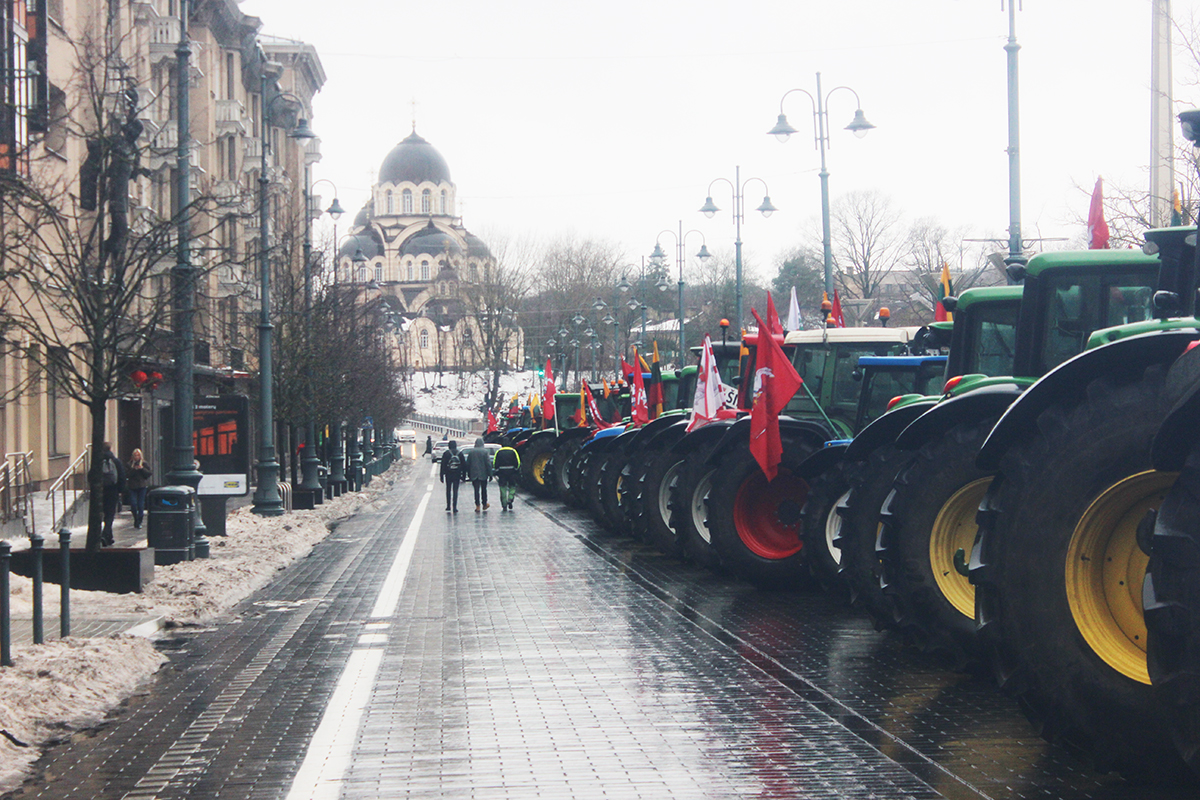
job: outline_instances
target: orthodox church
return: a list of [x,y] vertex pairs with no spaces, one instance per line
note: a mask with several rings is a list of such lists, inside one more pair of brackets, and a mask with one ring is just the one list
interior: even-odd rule
[[[444,157],[420,135],[414,130],[384,157],[369,202],[359,211],[338,254],[337,279],[344,284],[358,284],[367,298],[375,293],[401,323],[401,366],[418,370],[456,370],[483,367],[479,319],[489,311],[481,306],[482,286],[493,273],[496,261],[483,240],[465,229],[456,211],[456,188]],[[510,331],[505,361],[519,368],[523,358],[521,330]]]

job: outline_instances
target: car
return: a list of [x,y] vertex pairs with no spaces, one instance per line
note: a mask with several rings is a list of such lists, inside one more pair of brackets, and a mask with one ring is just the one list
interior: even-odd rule
[[402,444],[405,443],[417,443],[417,435],[415,430],[411,429],[402,429],[397,432],[397,441]]
[[433,462],[439,462],[441,455],[445,452],[448,447],[449,441],[443,439],[434,443],[432,453],[432,458]]

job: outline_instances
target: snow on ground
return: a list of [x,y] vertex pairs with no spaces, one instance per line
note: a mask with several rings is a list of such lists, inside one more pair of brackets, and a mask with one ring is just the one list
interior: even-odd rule
[[[447,373],[442,376],[440,386],[437,373],[418,373],[413,378],[413,396],[417,413],[436,415],[462,419],[481,420],[483,416],[480,407],[486,392],[490,391],[490,373],[486,372],[455,374]],[[502,374],[500,381],[500,394],[506,404],[514,393],[519,394],[523,404],[531,390],[540,394],[542,386],[535,373],[531,371]]]
[[[270,518],[254,516],[246,506],[229,513],[226,537],[211,537],[211,558],[155,568],[155,578],[142,594],[116,594],[72,590],[70,598],[72,618],[161,617],[166,628],[209,622],[266,584],[281,569],[310,551],[337,523],[359,512],[382,508],[386,502],[382,496],[404,469],[411,469],[414,462],[403,460],[361,492],[349,493],[311,510]],[[78,730],[93,726],[132,694],[140,689],[167,659],[147,640],[130,634],[103,638],[70,638],[45,644],[13,648],[15,667],[0,668],[0,794],[18,786],[44,748]],[[29,616],[32,605],[32,581],[14,575],[10,578],[13,617]],[[47,585],[44,597],[46,616],[58,617],[59,587]]]

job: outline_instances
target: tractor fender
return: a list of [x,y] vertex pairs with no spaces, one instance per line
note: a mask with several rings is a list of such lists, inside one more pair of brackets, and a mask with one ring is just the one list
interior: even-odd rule
[[625,429],[620,427],[611,427],[596,432],[581,448],[591,452],[595,452],[609,449],[616,437],[625,432]]
[[[779,420],[780,436],[785,445],[790,440],[807,439],[818,449],[831,438],[831,433],[827,426],[807,420],[800,420],[781,416]],[[728,428],[718,444],[709,454],[708,461],[710,465],[718,463],[727,453],[735,449],[748,446],[750,431],[751,419],[749,415],[739,419]]]
[[716,420],[685,434],[672,447],[672,452],[685,457],[697,450],[709,447],[719,441],[729,427],[733,424],[734,420]]
[[546,429],[534,433],[525,440],[523,447],[527,447],[535,441],[551,440],[554,441],[559,434],[555,431],[551,429]]
[[1189,347],[1171,366],[1167,374],[1164,390],[1170,409],[1152,443],[1151,457],[1154,467],[1159,470],[1170,471],[1180,471],[1200,436],[1200,427],[1197,423],[1200,418],[1200,347]]
[[844,460],[851,462],[865,461],[877,448],[894,443],[901,433],[908,425],[938,402],[938,398],[928,398],[892,409],[871,422],[856,435],[844,453]]
[[676,423],[679,419],[679,415],[674,415],[667,417],[661,416],[640,427],[627,429],[636,436],[636,441],[631,443],[622,441],[622,445],[631,444],[636,447],[642,447],[660,431]]
[[688,417],[675,418],[672,424],[661,426],[647,434],[645,441],[639,440],[638,444],[647,448],[664,450],[672,447],[686,435]]
[[586,439],[590,437],[595,433],[595,429],[590,427],[577,427],[566,430],[560,433],[556,445],[561,444],[574,439]]
[[1003,414],[984,443],[976,462],[980,468],[989,471],[998,469],[1000,461],[1011,445],[1019,439],[1023,432],[1033,428],[1040,413],[1064,397],[1082,396],[1091,381],[1104,375],[1141,373],[1148,365],[1173,363],[1199,334],[1195,329],[1174,329],[1152,332],[1121,339],[1074,356],[1039,379]]
[[816,451],[802,462],[798,469],[799,477],[809,480],[822,474],[842,461],[849,446],[849,441],[834,441],[828,443],[822,448]]
[[1021,394],[1024,387],[1014,382],[992,384],[955,396],[945,398],[916,418],[896,438],[896,447],[902,450],[917,450],[927,442],[937,437],[957,424],[974,422],[1002,414]]

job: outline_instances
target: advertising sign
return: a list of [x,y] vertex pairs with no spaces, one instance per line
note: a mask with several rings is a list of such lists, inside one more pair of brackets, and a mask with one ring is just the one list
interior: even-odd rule
[[199,468],[203,475],[198,488],[198,495],[220,496],[240,496],[249,493],[249,473],[250,467],[248,397],[240,395],[198,396],[194,404],[193,443]]

